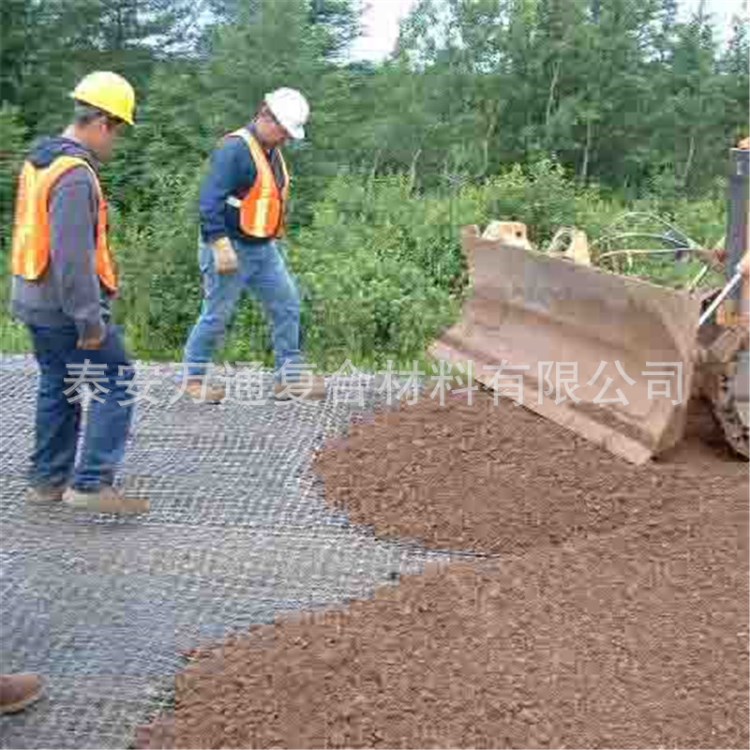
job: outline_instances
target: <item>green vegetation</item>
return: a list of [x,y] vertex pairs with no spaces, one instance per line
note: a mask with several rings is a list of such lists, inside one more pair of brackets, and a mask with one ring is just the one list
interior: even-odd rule
[[[206,157],[219,137],[250,118],[264,92],[278,85],[295,85],[307,93],[314,108],[308,141],[287,150],[295,177],[292,228],[285,248],[304,297],[305,348],[316,364],[335,369],[347,358],[359,365],[379,365],[389,358],[404,363],[420,358],[429,340],[456,316],[467,281],[457,233],[460,225],[498,218],[526,221],[535,244],[542,248],[559,226],[576,226],[598,239],[625,210],[648,211],[666,219],[696,242],[711,247],[723,236],[726,149],[748,128],[747,32],[738,20],[728,46],[719,50],[710,21],[702,12],[681,22],[673,0],[421,0],[404,24],[397,52],[381,65],[347,61],[347,43],[356,35],[359,17],[355,0],[79,0],[7,0],[3,3],[0,88],[0,248],[7,255],[15,173],[31,138],[63,127],[70,110],[65,96],[80,75],[94,68],[115,69],[133,79],[140,95],[138,123],[103,176],[114,207],[114,243],[125,282],[117,312],[137,357],[176,359],[201,302],[197,262],[197,195]],[[228,359],[269,361],[268,333],[256,305],[243,306],[225,346]],[[670,255],[622,269],[673,284],[693,277],[695,263],[675,265]],[[0,350],[24,348],[24,332],[0,317]],[[9,284],[6,261],[0,285],[4,310]]]

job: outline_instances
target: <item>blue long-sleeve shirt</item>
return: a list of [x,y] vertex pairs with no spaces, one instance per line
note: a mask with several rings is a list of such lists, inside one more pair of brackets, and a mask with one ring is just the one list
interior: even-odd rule
[[[227,138],[216,148],[211,157],[209,171],[201,186],[199,205],[201,235],[204,242],[211,243],[223,237],[249,242],[263,241],[246,235],[240,228],[239,208],[226,204],[227,197],[233,196],[241,200],[247,195],[256,180],[257,170],[249,149],[243,139],[236,137]],[[278,184],[283,187],[283,176],[278,151],[274,148],[270,153],[270,161]],[[247,128],[253,132],[252,125]]]

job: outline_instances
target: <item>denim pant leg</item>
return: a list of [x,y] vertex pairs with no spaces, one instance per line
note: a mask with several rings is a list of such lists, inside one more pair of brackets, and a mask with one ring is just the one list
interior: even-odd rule
[[103,346],[96,350],[77,350],[74,360],[78,365],[87,360],[91,363],[92,380],[96,381],[87,416],[82,449],[74,479],[74,488],[81,490],[96,490],[105,485],[111,485],[114,481],[115,473],[123,458],[133,414],[134,391],[132,384],[135,374],[134,369],[128,358],[120,332],[115,326],[109,325]]
[[68,375],[67,364],[76,348],[77,332],[74,325],[62,327],[28,326],[39,370],[35,426],[35,447],[31,457],[30,480],[33,485],[63,486],[67,484],[73,474],[80,420],[80,404],[69,400],[64,391],[69,387],[65,380]]
[[[228,324],[231,320],[243,290],[243,275],[241,271],[231,274],[217,274],[214,267],[213,251],[208,245],[201,243],[199,251],[199,262],[202,278],[204,295],[199,319],[191,331],[185,347],[184,360],[189,377],[204,377],[215,351],[221,344]],[[241,248],[237,248],[239,258],[242,263]]]
[[[301,363],[300,344],[300,299],[296,284],[275,241],[252,246],[251,252],[252,263],[248,267],[245,282],[253,295],[260,301],[271,324],[276,374],[279,380],[283,366],[295,365]],[[292,379],[294,373],[289,373],[286,379]]]

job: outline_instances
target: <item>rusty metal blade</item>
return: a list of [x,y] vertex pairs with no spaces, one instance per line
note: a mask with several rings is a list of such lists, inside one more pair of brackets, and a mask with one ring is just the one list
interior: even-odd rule
[[471,361],[475,379],[633,463],[640,463],[680,441],[693,373],[693,359],[701,304],[697,296],[548,256],[542,253],[481,238],[476,227],[464,228],[463,239],[473,286],[458,324],[446,331],[430,350],[434,357],[465,365]]

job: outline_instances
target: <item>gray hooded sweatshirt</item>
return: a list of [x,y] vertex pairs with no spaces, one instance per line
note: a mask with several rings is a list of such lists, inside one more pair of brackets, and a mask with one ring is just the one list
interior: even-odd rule
[[[69,170],[57,182],[51,191],[49,202],[51,241],[50,263],[43,276],[37,281],[28,281],[19,276],[14,276],[11,300],[11,313],[19,320],[30,325],[58,327],[75,324],[80,338],[100,336],[110,317],[110,296],[99,280],[95,268],[96,233],[98,217],[98,196],[93,176],[87,168],[81,166]],[[63,155],[82,157],[98,172],[99,164],[94,155],[79,142],[63,136],[44,139],[34,146],[27,158],[34,166],[42,168],[49,166],[56,157]]]

